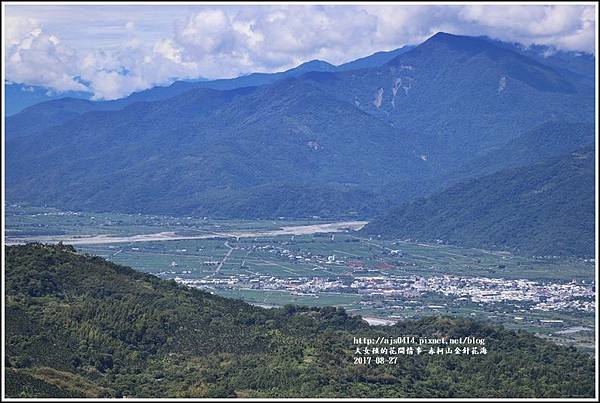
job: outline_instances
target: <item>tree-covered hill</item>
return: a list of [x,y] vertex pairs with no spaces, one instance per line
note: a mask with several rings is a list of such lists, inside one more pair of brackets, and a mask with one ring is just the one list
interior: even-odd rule
[[[12,397],[386,397],[594,397],[594,366],[591,358],[571,348],[556,346],[524,332],[514,332],[465,319],[434,317],[400,323],[392,327],[370,327],[358,317],[350,317],[342,309],[287,307],[268,310],[185,287],[108,262],[98,257],[80,255],[70,246],[31,244],[6,248],[6,395]],[[485,339],[488,354],[473,356],[398,356],[397,365],[354,364],[354,337],[403,336],[409,335],[435,337],[472,336]]]
[[430,241],[442,240],[451,243],[496,249],[509,249],[532,255],[570,255],[592,257],[595,251],[595,154],[593,146],[588,146],[561,157],[543,161],[529,166],[509,169],[456,184],[431,196],[401,205],[369,223],[363,230],[366,234]]

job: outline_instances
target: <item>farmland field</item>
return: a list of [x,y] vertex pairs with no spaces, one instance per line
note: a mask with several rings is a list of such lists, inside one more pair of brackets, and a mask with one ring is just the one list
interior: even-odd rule
[[[101,256],[117,263],[229,297],[267,306],[280,306],[288,303],[319,306],[334,305],[364,316],[393,320],[436,314],[460,315],[501,323],[507,327],[530,331],[564,344],[572,344],[584,349],[593,349],[595,304],[594,261],[571,258],[517,256],[507,252],[490,251],[438,244],[425,244],[402,240],[387,240],[363,236],[351,226],[337,225],[332,233],[323,232],[277,235],[280,228],[315,225],[319,228],[328,223],[317,218],[310,220],[222,220],[206,218],[71,212],[42,208],[6,206],[6,243],[18,243],[40,240],[47,242],[76,238],[78,251]],[[130,236],[169,233],[176,237],[201,236],[207,238],[145,241],[136,237],[136,242],[117,242]],[[106,243],[84,240],[98,235],[112,240]]]

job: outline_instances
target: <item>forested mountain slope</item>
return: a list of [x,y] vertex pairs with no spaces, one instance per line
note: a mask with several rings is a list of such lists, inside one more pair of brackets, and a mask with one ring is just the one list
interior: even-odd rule
[[588,146],[561,158],[547,160],[529,166],[510,169],[459,183],[431,196],[395,208],[369,223],[363,230],[367,234],[432,241],[440,240],[456,244],[497,249],[511,249],[523,254],[546,255],[569,255],[593,257],[595,252],[595,154],[593,146]]
[[[287,307],[269,310],[223,298],[110,263],[100,258],[81,255],[69,246],[31,244],[6,248],[6,395],[12,397],[422,397],[594,397],[594,360],[572,348],[558,347],[524,332],[516,333],[469,320],[434,317],[400,323],[390,327],[370,327],[358,317],[350,317],[341,309]],[[403,336],[409,335],[432,337],[484,337],[487,354],[472,356],[399,355],[395,365],[354,364],[355,350],[354,337]]]

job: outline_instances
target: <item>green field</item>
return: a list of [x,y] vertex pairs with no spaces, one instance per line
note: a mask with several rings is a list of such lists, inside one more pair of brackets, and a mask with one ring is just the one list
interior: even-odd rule
[[[588,348],[593,342],[594,314],[594,310],[563,309],[544,311],[534,309],[531,302],[506,301],[477,303],[465,298],[433,292],[424,292],[414,297],[356,290],[348,286],[362,277],[378,277],[390,287],[412,278],[433,279],[449,276],[462,279],[501,279],[505,281],[525,279],[546,285],[574,283],[579,287],[594,288],[595,263],[590,260],[524,257],[503,252],[363,237],[355,231],[333,233],[260,237],[179,240],[77,245],[78,250],[100,256],[135,269],[203,288],[221,295],[263,305],[283,305],[289,303],[316,306],[335,305],[357,314],[395,320],[420,317],[440,313],[464,316],[501,323],[508,327],[534,332],[562,343]],[[94,235],[128,236],[166,232],[188,235],[248,230],[260,231],[277,229],[281,227],[323,223],[318,220],[305,221],[261,220],[213,220],[209,218],[175,217],[97,213],[66,213],[57,210],[8,206],[6,216],[7,237],[9,241],[31,236]],[[328,289],[320,282],[339,283],[339,289]],[[307,291],[295,288],[311,282],[316,284]],[[588,302],[595,299],[595,295],[580,298]],[[579,327],[585,330],[568,332]]]

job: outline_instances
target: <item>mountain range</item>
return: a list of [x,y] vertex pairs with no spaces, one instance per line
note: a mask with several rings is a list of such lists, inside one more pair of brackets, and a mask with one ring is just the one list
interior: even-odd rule
[[[594,141],[595,79],[590,75],[588,59],[563,53],[542,57],[540,49],[519,47],[483,38],[438,33],[416,47],[402,48],[337,67],[317,61],[283,73],[250,76],[213,82],[179,83],[142,92],[120,100],[99,102],[67,98],[36,104],[6,119],[6,196],[8,201],[80,210],[161,213],[253,218],[321,216],[327,218],[386,216],[385,211],[474,178],[508,168],[520,168],[565,155]],[[579,188],[585,201],[592,189]],[[481,192],[486,190],[479,182],[469,182]]]
[[[270,84],[286,78],[291,78],[313,71],[344,71],[356,68],[368,68],[384,64],[396,56],[411,50],[412,46],[406,46],[390,51],[384,51],[337,66],[320,60],[313,60],[286,71],[274,73],[255,73],[231,79],[208,80],[202,79],[191,81],[177,81],[168,86],[157,86],[144,91],[136,92],[124,98],[108,101],[91,101],[92,94],[83,92],[66,92],[63,96],[47,89],[19,84],[5,84],[6,96],[6,114],[11,117],[6,120],[7,130],[11,135],[16,136],[22,133],[28,134],[66,122],[86,112],[104,110],[118,110],[137,102],[146,102],[164,100],[197,88],[204,88],[222,90],[226,90]],[[43,102],[45,96],[49,101]]]
[[[255,86],[269,84],[284,78],[294,77],[310,71],[345,71],[360,68],[368,68],[384,64],[396,56],[410,50],[412,46],[407,45],[403,47],[389,51],[381,51],[365,57],[336,66],[321,60],[311,60],[291,69],[282,72],[270,73],[254,73],[231,79],[208,80],[203,78],[185,81],[177,81],[167,86],[158,86],[134,93],[125,98],[112,103],[115,109],[134,102],[158,100],[167,98],[195,88],[208,88],[226,90],[250,86]],[[68,98],[90,100],[94,94],[89,92],[77,91],[58,92],[44,87],[13,83],[5,83],[5,95],[6,99],[5,106],[6,115],[11,116],[30,106],[46,101]]]

